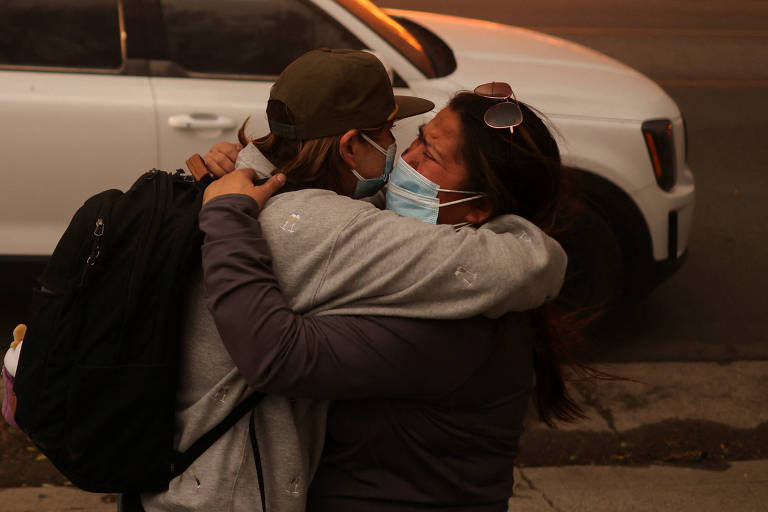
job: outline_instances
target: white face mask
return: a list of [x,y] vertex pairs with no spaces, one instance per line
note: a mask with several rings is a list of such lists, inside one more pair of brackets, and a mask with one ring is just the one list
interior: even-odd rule
[[379,176],[374,178],[364,178],[354,169],[350,169],[358,181],[353,196],[355,198],[359,198],[371,196],[380,190],[386,183],[392,171],[397,149],[396,143],[393,143],[385,150],[361,131],[360,136],[386,157],[383,173]]
[[[429,223],[436,224],[440,208],[446,206],[457,204],[485,197],[485,194],[477,192],[442,189],[435,183],[420,174],[400,157],[392,172],[388,186],[386,198],[386,208],[402,216],[416,218]],[[437,194],[441,191],[473,195],[470,197],[440,204]]]

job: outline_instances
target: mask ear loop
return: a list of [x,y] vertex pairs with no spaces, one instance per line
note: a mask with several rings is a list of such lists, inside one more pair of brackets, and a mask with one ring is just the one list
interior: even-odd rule
[[390,145],[386,150],[361,131],[360,136],[385,156],[385,179],[388,179],[394,165],[396,159],[397,149],[397,143],[395,142]]
[[473,194],[482,196],[486,196],[487,194],[481,192],[473,191],[466,191],[458,190],[446,189],[438,188],[437,190],[440,192],[448,192],[466,194]]
[[[488,196],[485,194],[478,194],[471,197],[448,202],[439,204],[438,207],[448,206],[462,203],[481,198]],[[451,192],[461,192],[459,191],[448,191]],[[446,189],[442,191],[447,191]]]
[[370,144],[381,153],[385,155],[389,154],[386,150],[379,145],[373,140],[362,132],[362,131],[358,133],[360,134],[360,136]]
[[[355,168],[349,167],[349,169],[356,178],[360,181],[366,180],[354,169]],[[344,160],[344,154],[343,156],[340,140],[339,142],[338,149],[339,157],[341,158],[342,162],[346,163]]]
[[[360,136],[369,143],[376,149],[387,157],[387,159],[392,158],[396,152],[396,143],[392,143],[393,150],[391,156],[389,151],[385,150],[379,145],[369,137],[362,132],[359,132]],[[350,170],[355,177],[360,181],[374,180],[378,178],[365,178],[355,169],[350,167]],[[343,156],[341,150],[341,145],[339,145],[339,153],[343,161]],[[385,172],[385,179],[388,180],[389,174]]]

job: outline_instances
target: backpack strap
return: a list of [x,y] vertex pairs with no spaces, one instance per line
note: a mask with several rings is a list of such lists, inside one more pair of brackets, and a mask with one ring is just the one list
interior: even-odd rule
[[[229,413],[220,423],[198,439],[184,452],[174,452],[171,473],[171,479],[175,478],[185,472],[197,458],[201,455],[237,422],[255,407],[266,394],[262,392],[256,392],[244,400]],[[260,460],[259,463],[258,461],[260,471]]]
[[252,414],[250,418],[249,427],[249,434],[253,452],[254,460],[256,467],[257,475],[262,507],[262,512],[267,512],[265,493],[265,489],[261,459],[257,436],[256,437],[254,415]]

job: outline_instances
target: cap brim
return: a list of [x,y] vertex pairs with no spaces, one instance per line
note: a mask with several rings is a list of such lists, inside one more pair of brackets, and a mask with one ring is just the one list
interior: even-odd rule
[[433,110],[435,106],[433,102],[425,99],[411,96],[395,96],[395,101],[399,108],[392,120],[397,120],[421,114]]

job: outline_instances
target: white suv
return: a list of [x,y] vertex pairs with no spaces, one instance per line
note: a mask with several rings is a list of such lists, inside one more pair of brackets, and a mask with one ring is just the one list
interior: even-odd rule
[[[372,49],[390,69],[396,92],[430,98],[441,108],[454,92],[494,80],[510,82],[519,98],[545,114],[557,135],[565,162],[577,169],[590,208],[577,227],[575,239],[563,240],[572,258],[593,262],[584,275],[571,277],[582,289],[603,288],[611,294],[646,289],[679,265],[686,249],[693,211],[694,182],[686,161],[685,125],[678,107],[655,83],[629,67],[587,48],[529,30],[480,21],[411,11],[388,10],[386,15],[367,0],[86,0],[69,3],[56,0],[8,0],[0,4],[0,131],[2,184],[0,206],[0,262],[6,274],[11,263],[46,259],[76,209],[92,194],[108,188],[127,188],[142,171],[152,168],[177,169],[191,153],[204,152],[217,141],[234,139],[234,132],[249,114],[251,135],[266,134],[265,104],[271,83],[286,64],[307,50],[321,46]],[[402,122],[395,131],[401,147],[406,147],[422,118]]]

